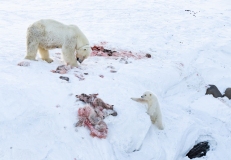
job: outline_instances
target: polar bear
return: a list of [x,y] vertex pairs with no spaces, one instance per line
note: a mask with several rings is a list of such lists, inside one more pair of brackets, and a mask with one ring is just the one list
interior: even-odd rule
[[162,116],[158,100],[156,96],[157,95],[155,95],[151,92],[150,91],[146,91],[141,97],[142,98],[130,98],[133,100],[138,102],[143,103],[148,105],[147,114],[150,115],[150,116],[152,123],[157,125],[157,127],[161,130],[165,129],[164,128],[162,120]]
[[88,40],[81,30],[75,25],[66,25],[51,19],[43,19],[33,23],[33,24],[28,27],[27,32],[27,54],[25,58],[26,59],[33,60],[37,60],[35,59],[37,52],[38,49],[39,51],[42,59],[50,63],[54,61],[49,57],[49,53],[48,50],[56,48],[61,48],[62,50],[62,56],[67,65],[70,65],[74,67],[79,67],[77,62],[78,60],[80,64],[81,63],[89,56],[92,51]]

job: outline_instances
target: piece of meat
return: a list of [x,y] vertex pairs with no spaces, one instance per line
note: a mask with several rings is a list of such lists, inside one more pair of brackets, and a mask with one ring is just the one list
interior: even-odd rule
[[30,66],[30,63],[26,61],[21,61],[23,62],[20,62],[16,65],[21,66]]
[[60,66],[59,66],[55,69],[57,70],[51,70],[51,72],[56,73],[62,74],[66,74],[71,68],[70,66],[62,65]]
[[102,121],[94,127],[90,122],[88,119],[86,119],[85,124],[89,129],[91,133],[89,134],[93,137],[104,138],[108,137],[107,136],[108,131],[106,123]]
[[85,79],[83,75],[82,74],[78,75],[79,74],[73,74],[81,81]]
[[58,77],[63,80],[69,81],[69,77],[62,76]]

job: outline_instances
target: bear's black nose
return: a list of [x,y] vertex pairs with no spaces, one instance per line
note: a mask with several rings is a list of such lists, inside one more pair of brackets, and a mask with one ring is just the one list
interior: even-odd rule
[[79,61],[79,58],[77,58],[77,61]]
[[140,97],[143,98],[143,96]]

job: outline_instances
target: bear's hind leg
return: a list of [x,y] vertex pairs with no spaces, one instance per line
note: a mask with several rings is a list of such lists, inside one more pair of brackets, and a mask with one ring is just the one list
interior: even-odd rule
[[33,60],[37,60],[35,59],[36,57],[36,56],[38,48],[38,44],[36,43],[32,44],[34,43],[28,43],[27,46],[27,54],[25,58],[26,59]]
[[39,47],[38,50],[39,48],[39,52],[41,56],[42,60],[44,60],[49,63],[53,62],[53,60],[49,57],[49,53],[48,50],[42,49],[44,48]]
[[163,130],[164,128],[161,117],[157,117],[157,118],[155,122],[155,123],[158,128],[158,129]]

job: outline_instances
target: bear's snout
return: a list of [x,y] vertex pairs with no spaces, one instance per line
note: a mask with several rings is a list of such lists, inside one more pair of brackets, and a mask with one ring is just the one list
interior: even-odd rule
[[80,63],[84,62],[82,61],[84,60],[82,60],[78,58],[77,57],[77,61]]

